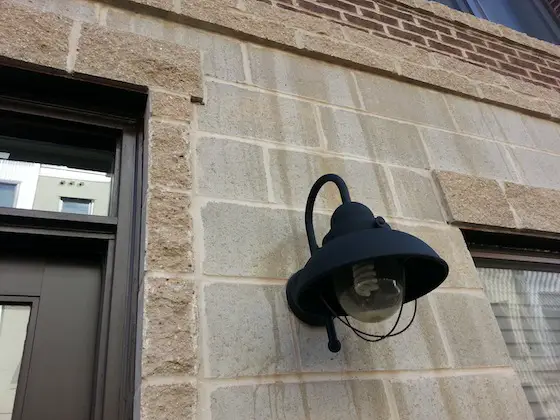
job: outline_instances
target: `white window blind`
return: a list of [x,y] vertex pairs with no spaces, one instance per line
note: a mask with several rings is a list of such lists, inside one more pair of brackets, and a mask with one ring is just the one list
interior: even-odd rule
[[514,367],[518,373],[524,390],[536,419],[543,420],[560,419],[560,273],[488,268],[478,268],[484,287],[505,340]]

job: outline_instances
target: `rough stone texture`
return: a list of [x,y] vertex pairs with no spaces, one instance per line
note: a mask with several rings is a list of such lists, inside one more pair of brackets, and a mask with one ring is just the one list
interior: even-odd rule
[[197,371],[197,338],[196,299],[193,281],[177,278],[150,278],[146,281],[144,315],[144,330],[142,374],[145,377],[155,375],[173,375],[182,374],[195,375]]
[[[307,32],[325,35],[335,39],[343,39],[344,37],[342,30],[342,26],[338,23],[323,19],[318,19],[314,16],[310,16],[279,8],[272,8],[266,3],[259,0],[245,0],[245,9],[257,14],[262,18],[277,22],[281,22],[290,27],[301,29]],[[230,0],[226,0],[228,3]]]
[[520,223],[520,227],[524,229],[528,229],[551,232],[560,232],[560,191],[540,188],[536,188],[510,183],[505,183],[505,191],[507,199],[515,211]]
[[506,366],[511,364],[505,343],[493,312],[486,297],[460,293],[440,293],[436,292],[429,295],[439,315],[442,336],[447,340],[452,354],[454,367]]
[[148,37],[163,40],[201,51],[203,60],[203,71],[207,75],[230,81],[245,81],[241,49],[241,45],[238,41],[215,34],[198,30],[184,25],[146,15],[124,12],[126,16],[119,9],[109,9],[107,16],[107,26],[117,28],[122,27],[126,30]]
[[157,385],[145,385],[142,390],[141,407],[141,420],[190,420],[195,418],[196,412],[197,390],[195,386],[190,384],[173,384]]
[[377,380],[350,380],[346,381],[332,381],[300,383],[281,383],[221,388],[214,390],[211,395],[212,420],[247,419],[272,420],[295,419],[307,418],[311,420],[341,420],[341,410],[344,410],[344,419],[353,420],[366,419],[377,420],[384,420],[390,417],[389,407],[382,382]]
[[436,172],[436,178],[442,190],[442,196],[447,208],[450,221],[502,227],[515,227],[515,220],[503,191],[495,180],[486,179],[449,172]]
[[184,126],[150,120],[149,129],[150,133],[149,152],[149,181],[150,185],[160,185],[167,188],[190,189],[192,185],[192,181],[190,157],[190,142],[188,136],[188,127]]
[[545,188],[560,189],[560,179],[557,175],[558,168],[560,167],[560,156],[531,150],[516,148],[512,148],[512,155],[517,166],[520,170],[522,178],[525,182],[524,183],[532,186]]
[[229,140],[205,137],[197,140],[197,178],[198,192],[204,195],[243,200],[268,201],[267,183],[264,165],[263,152],[262,148],[258,146]]
[[[303,212],[273,209],[212,202],[202,208],[202,219],[204,230],[205,257],[203,267],[205,274],[216,275],[242,276],[286,279],[303,266],[310,256],[305,232]],[[328,230],[330,217],[325,215],[314,214],[316,236],[319,243]]]
[[147,238],[147,252],[145,265],[147,270],[160,270],[178,272],[193,272],[192,232],[192,221],[189,213],[190,199],[186,194],[166,191],[157,188],[153,188],[148,191]]
[[478,96],[475,82],[465,77],[446,70],[414,64],[404,61],[400,63],[398,74],[412,80],[431,84],[437,86],[456,92],[460,92],[474,97]]
[[299,38],[303,46],[302,50],[313,55],[321,54],[330,58],[334,57],[340,61],[353,63],[355,67],[356,65],[396,73],[397,69],[397,60],[392,56],[381,54],[369,48],[351,43],[337,41],[327,37],[304,34],[300,34]]
[[286,303],[285,290],[283,286],[271,286],[216,283],[205,286],[204,295],[206,310],[204,320],[208,326],[206,339],[208,350],[205,370],[211,377],[239,377],[293,372],[297,371],[297,359],[290,320],[291,316]]
[[383,163],[387,163],[420,168],[429,168],[429,163],[417,128],[412,125],[352,112],[325,107],[320,107],[320,113],[322,127],[330,150],[340,153],[359,156]]
[[435,169],[462,173],[490,178],[517,181],[516,173],[507,159],[505,147],[497,143],[432,129],[420,129],[432,164]]
[[154,40],[134,34],[112,31],[96,26],[85,24],[82,28],[79,44],[79,50],[74,69],[77,72],[143,86],[159,87],[171,91],[200,98],[202,97],[202,83],[200,67],[200,53],[175,44]]
[[252,81],[254,85],[277,91],[286,92],[331,103],[355,108],[359,103],[356,92],[354,80],[350,71],[342,67],[327,64],[323,62],[257,46],[250,46],[248,50]]
[[[406,333],[372,344],[360,339],[347,327],[336,320],[337,332],[342,345],[341,351],[335,355],[327,349],[327,338],[324,328],[314,328],[298,322],[297,329],[300,347],[302,370],[306,372],[324,372],[426,369],[449,368],[451,366],[444,349],[441,333],[438,329],[430,303],[428,299],[423,298],[418,301],[418,308],[415,320]],[[371,334],[385,334],[390,331],[396,321],[397,315],[380,324],[363,324],[351,318],[351,324],[359,329]],[[396,330],[398,331],[406,326],[413,314],[414,304],[410,303],[404,306],[402,315]]]
[[473,261],[462,234],[458,228],[449,226],[444,226],[409,224],[399,221],[390,225],[395,229],[404,231],[420,238],[433,248],[441,257],[449,263],[449,274],[447,278],[440,287],[481,288],[481,284]]
[[362,94],[366,110],[384,116],[414,122],[428,124],[454,131],[454,126],[449,112],[441,94],[407,83],[364,73],[356,73],[358,86]]
[[45,13],[39,13],[33,10],[12,5],[7,2],[0,2],[0,26],[1,30],[0,43],[0,56],[64,70],[67,64],[68,46],[68,41],[73,21],[64,17]]
[[173,11],[174,9],[174,1],[172,0],[134,0],[134,2],[145,5],[154,7],[160,9],[164,10]]
[[519,93],[512,90],[493,85],[483,83],[479,83],[478,88],[482,98],[485,98],[493,102],[501,103],[547,115],[551,115],[551,111],[546,101]]
[[521,116],[525,127],[532,140],[532,147],[542,151],[548,151],[553,153],[560,154],[560,126],[558,123],[529,116]]
[[425,378],[405,380],[392,380],[391,383],[399,415],[400,420],[414,420],[422,418],[463,420],[482,419],[511,420],[529,420],[534,418],[519,382],[514,375],[497,375],[473,375],[436,378]]
[[[343,177],[348,184],[352,198],[365,204],[375,209],[376,213],[394,215],[395,211],[394,205],[384,172],[380,165],[373,163],[362,162],[346,159],[330,158],[303,153],[271,149],[269,153],[270,157],[270,169],[275,200],[295,207],[304,208],[312,185],[320,176],[329,173],[335,173]],[[316,208],[325,208],[334,209],[341,204],[340,195],[335,186],[329,184],[324,187],[318,197],[316,203]]]
[[208,83],[208,101],[205,107],[200,107],[199,126],[201,130],[222,134],[261,139],[307,146],[318,146],[319,142],[316,124],[312,106],[308,103],[258,92],[233,86],[217,83]]
[[404,168],[400,168],[392,167],[390,172],[394,181],[396,196],[399,202],[402,215],[406,217],[429,220],[434,220],[443,221],[444,217],[437,199],[431,177],[428,172],[411,170]]
[[359,30],[347,27],[344,27],[344,31],[350,41],[368,48],[378,53],[396,57],[400,59],[419,64],[431,65],[431,61],[428,54],[424,51],[414,46],[408,45],[402,42],[392,39],[382,37]]
[[166,118],[184,121],[191,121],[192,109],[193,105],[188,97],[173,95],[165,92],[150,90],[150,97],[151,115],[155,117]]
[[[444,69],[463,75],[472,79],[499,85],[506,85],[505,77],[500,74],[491,70],[472,64],[454,58],[446,55],[431,53],[432,60],[439,68]],[[424,55],[423,51],[420,49],[422,55]],[[529,85],[533,86],[535,85],[531,84]]]
[[268,42],[272,42],[283,45],[293,46],[297,46],[296,39],[296,28],[289,26],[288,19],[279,19],[273,18],[265,19],[250,14],[242,13],[238,10],[235,10],[236,4],[236,0],[230,0],[209,2],[206,0],[179,0],[181,7],[181,14],[207,23],[224,27],[243,37],[252,36]]

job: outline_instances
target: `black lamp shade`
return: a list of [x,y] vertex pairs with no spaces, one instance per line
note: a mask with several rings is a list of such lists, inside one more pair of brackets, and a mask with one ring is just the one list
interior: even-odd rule
[[347,315],[340,306],[334,294],[333,282],[340,273],[349,272],[350,267],[358,262],[389,260],[403,266],[405,283],[405,303],[416,299],[428,293],[439,286],[448,275],[448,265],[431,247],[417,237],[404,232],[393,230],[385,224],[381,227],[373,227],[370,221],[370,228],[354,231],[332,238],[314,252],[304,267],[290,278],[287,287],[287,296],[290,307],[297,317],[312,325],[324,325],[326,318],[332,315],[322,300],[323,298],[338,315]]

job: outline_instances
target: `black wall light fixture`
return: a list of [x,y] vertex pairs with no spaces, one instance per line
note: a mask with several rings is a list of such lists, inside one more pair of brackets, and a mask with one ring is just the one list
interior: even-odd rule
[[[375,217],[369,208],[358,202],[352,202],[345,182],[338,175],[328,174],[319,178],[311,188],[305,211],[305,224],[311,255],[305,266],[290,278],[286,286],[287,301],[292,312],[302,321],[313,326],[326,326],[329,351],[338,352],[342,346],[337,338],[333,320],[337,318],[364,340],[374,342],[403,333],[412,323],[416,313],[416,300],[439,286],[448,275],[448,265],[433,249],[420,239],[407,233],[391,229],[382,217]],[[319,191],[326,182],[336,183],[343,203],[334,211],[331,220],[331,229],[324,238],[322,248],[317,245],[312,219],[315,200]],[[392,329],[384,335],[368,334],[353,327],[347,317],[351,317],[363,322],[375,323],[388,319],[398,312],[398,316]],[[404,304],[414,300],[414,315],[408,325],[398,332],[394,332],[400,319]]]

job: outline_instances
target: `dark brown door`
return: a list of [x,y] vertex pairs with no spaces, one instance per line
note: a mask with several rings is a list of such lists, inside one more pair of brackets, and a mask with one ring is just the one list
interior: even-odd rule
[[[26,327],[25,342],[21,349],[20,364],[16,366],[17,350],[0,349],[0,353],[11,354],[11,367],[16,369],[13,375],[15,379],[12,415],[4,411],[5,418],[16,420],[56,419],[61,420],[89,420],[92,415],[95,364],[97,353],[96,347],[100,314],[102,283],[102,265],[100,261],[79,259],[74,256],[68,259],[54,257],[28,256],[4,254],[0,256],[0,303],[4,308],[4,321],[20,322],[20,325],[2,325],[14,337],[22,337],[21,329]],[[12,339],[12,346],[18,346],[17,339]],[[9,369],[4,369],[4,375],[10,374]],[[9,397],[3,405],[9,407]]]

